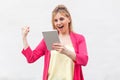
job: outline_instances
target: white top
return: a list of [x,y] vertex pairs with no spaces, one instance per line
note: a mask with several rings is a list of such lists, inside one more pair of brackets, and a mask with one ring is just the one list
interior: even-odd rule
[[[74,68],[74,62],[71,60],[73,59],[71,59],[67,56],[54,50],[51,50],[51,55],[49,68],[48,73],[48,80],[73,80]],[[72,51],[74,51],[74,50],[73,46],[65,46]]]

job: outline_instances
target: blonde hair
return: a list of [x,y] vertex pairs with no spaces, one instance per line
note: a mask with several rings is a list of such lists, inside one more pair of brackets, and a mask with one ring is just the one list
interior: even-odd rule
[[52,12],[52,21],[53,29],[56,29],[54,23],[54,17],[55,17],[57,13],[59,13],[70,19],[69,27],[69,31],[72,31],[72,21],[71,16],[69,12],[65,6],[63,5],[57,5],[56,7]]

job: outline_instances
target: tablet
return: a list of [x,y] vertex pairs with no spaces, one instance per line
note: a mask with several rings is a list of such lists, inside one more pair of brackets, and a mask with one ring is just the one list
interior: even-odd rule
[[51,31],[46,31],[42,32],[45,42],[47,46],[48,50],[52,50],[52,44],[57,42],[58,44],[60,42],[58,34],[59,33],[55,30]]

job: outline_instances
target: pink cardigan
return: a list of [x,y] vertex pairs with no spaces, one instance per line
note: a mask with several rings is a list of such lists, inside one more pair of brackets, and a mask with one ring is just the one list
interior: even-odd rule
[[[73,62],[75,63],[74,70],[74,80],[84,80],[82,71],[82,67],[80,66],[84,66],[86,65],[88,61],[88,57],[86,44],[84,36],[73,32],[70,32],[70,35],[73,45],[76,55],[76,60]],[[34,62],[42,56],[44,55],[45,56],[44,59],[44,67],[43,76],[43,80],[47,80],[48,76],[48,71],[50,59],[50,52],[47,48],[44,40],[44,38],[34,50],[32,50],[29,46],[28,48],[24,50],[23,48],[22,52],[23,54],[26,58],[28,62],[28,63],[32,63]]]

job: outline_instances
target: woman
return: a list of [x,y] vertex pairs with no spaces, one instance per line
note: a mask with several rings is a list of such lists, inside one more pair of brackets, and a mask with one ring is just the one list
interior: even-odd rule
[[58,32],[61,43],[53,43],[52,48],[54,49],[50,51],[49,51],[46,46],[44,39],[42,39],[38,46],[33,50],[30,47],[27,41],[27,38],[26,38],[29,31],[29,27],[23,27],[22,29],[22,33],[24,49],[22,51],[23,54],[26,58],[29,64],[34,62],[42,56],[44,55],[44,67],[43,76],[43,80],[84,80],[82,70],[82,66],[85,66],[87,64],[88,60],[88,58],[86,44],[84,36],[80,34],[78,34],[72,31],[72,21],[71,16],[67,9],[64,5],[59,5],[53,10],[52,15],[52,21],[53,29],[57,30]]

